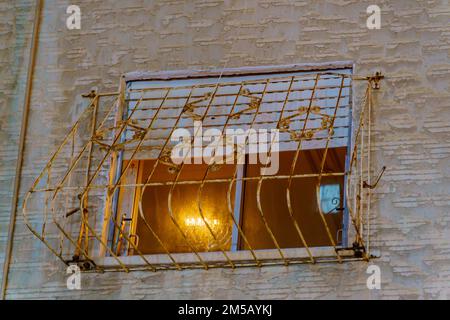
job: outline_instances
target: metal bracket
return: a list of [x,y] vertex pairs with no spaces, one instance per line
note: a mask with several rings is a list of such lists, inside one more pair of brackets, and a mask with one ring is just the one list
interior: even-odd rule
[[354,242],[352,246],[352,250],[354,251],[354,254],[356,258],[360,258],[364,257],[364,256],[366,252],[366,248],[358,243],[356,242]]
[[374,76],[369,77],[368,79],[372,87],[372,89],[377,90],[381,89],[380,88],[380,80],[385,78],[384,75],[383,76],[381,72],[376,72]]
[[86,94],[82,94],[83,99],[84,98],[88,98],[92,99],[96,97],[97,96],[97,92],[95,90],[91,90],[90,92]]
[[75,265],[79,267],[81,271],[88,271],[96,269],[97,267],[94,261],[87,259],[80,259],[80,257],[78,256],[73,256],[72,260],[66,261],[68,265]]
[[363,188],[366,188],[371,189],[371,190],[376,188],[378,184],[386,169],[386,165],[385,167],[384,165],[378,176],[374,184],[368,184],[368,182],[367,181],[363,181]]

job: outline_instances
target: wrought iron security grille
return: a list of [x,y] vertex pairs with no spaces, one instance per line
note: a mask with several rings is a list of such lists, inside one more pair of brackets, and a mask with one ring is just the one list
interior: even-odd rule
[[[356,77],[346,70],[325,70],[313,72],[296,72],[288,74],[263,74],[235,77],[203,77],[200,81],[193,79],[163,79],[148,81],[128,81],[122,78],[119,92],[109,93],[92,92],[84,97],[90,99],[90,103],[70,130],[25,197],[23,208],[24,219],[29,229],[65,264],[78,263],[85,269],[99,270],[170,269],[254,266],[273,264],[310,263],[364,259],[370,259],[370,215],[371,191],[379,181],[371,182],[371,133],[372,91],[379,88],[380,74],[372,77]],[[193,140],[196,135],[194,121],[201,121],[204,128],[217,128],[223,133],[228,129],[276,129],[280,130],[279,149],[291,151],[294,156],[286,174],[267,176],[242,176],[236,166],[228,177],[208,178],[208,174],[217,171],[222,165],[215,163],[208,165],[199,179],[180,179],[184,164],[175,164],[170,157],[173,148],[172,133],[178,128],[193,130]],[[200,252],[176,215],[171,200],[175,188],[182,185],[196,185],[199,189],[197,196],[198,217],[186,218],[184,222],[191,226],[202,226],[210,239],[217,242],[220,237],[216,220],[207,217],[202,206],[202,189],[213,183],[227,183],[228,191],[221,201],[225,202],[231,227],[244,244],[242,250],[235,252],[219,245],[211,252]],[[288,182],[284,197],[278,200],[286,203],[292,226],[300,242],[301,250],[282,248],[267,218],[261,198],[261,188],[267,181],[282,179]],[[245,231],[235,215],[231,193],[238,183],[245,183],[251,181],[256,183],[256,213],[274,246],[274,250],[255,250],[247,239]],[[329,242],[326,248],[311,247],[304,235],[306,226],[295,218],[292,196],[294,181],[305,178],[314,179],[319,221]],[[169,189],[168,212],[173,226],[189,248],[189,254],[173,253],[144,213],[142,197],[146,189],[166,185]],[[338,201],[334,205],[319,203],[334,189],[324,190],[321,186],[326,177],[345,177],[343,204]],[[313,173],[296,173],[295,168],[302,151],[322,149],[317,171]],[[337,173],[324,170],[328,152],[339,147],[349,149],[346,169]],[[136,228],[138,218],[141,225],[165,251],[160,254],[147,254],[140,243]],[[337,210],[344,210],[348,219],[339,242],[330,230],[326,215]],[[368,82],[364,96],[352,122],[351,89],[353,80]],[[145,178],[140,180],[130,173],[138,160],[152,159],[151,169]],[[163,164],[172,179],[156,182],[154,176],[158,166]],[[125,204],[129,214],[122,215],[120,209]],[[43,208],[37,212],[30,212],[28,208]],[[274,144],[270,141],[268,153],[272,152]],[[251,143],[245,138],[245,146]]]

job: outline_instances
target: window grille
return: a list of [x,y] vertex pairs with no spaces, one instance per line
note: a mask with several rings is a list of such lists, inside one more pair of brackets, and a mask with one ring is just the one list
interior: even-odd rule
[[[85,269],[101,271],[143,269],[147,270],[252,266],[280,264],[309,263],[370,259],[370,213],[371,191],[379,181],[371,182],[372,163],[370,158],[371,136],[372,91],[379,88],[381,76],[355,77],[348,68],[323,68],[311,71],[261,70],[226,70],[214,75],[202,73],[158,75],[131,75],[122,77],[119,92],[105,93],[92,92],[83,96],[91,102],[69,131],[24,198],[23,211],[25,224],[64,264],[76,263]],[[279,150],[272,151],[274,141],[269,141],[268,152],[290,152],[293,156],[285,174],[244,176],[237,166],[231,170],[231,176],[208,179],[208,173],[217,171],[226,164],[208,164],[201,178],[180,178],[184,163],[176,164],[170,156],[175,142],[170,139],[177,128],[189,129],[196,137],[194,121],[201,121],[203,128],[217,127],[222,134],[227,129],[279,129]],[[256,250],[247,242],[243,228],[234,216],[237,198],[232,201],[231,191],[222,199],[215,199],[225,203],[233,231],[228,237],[233,244],[238,236],[245,243],[239,251],[218,247],[212,252],[200,252],[174,216],[170,199],[176,186],[193,184],[201,187],[216,183],[227,183],[230,189],[251,181],[258,182],[254,213],[274,244],[273,250]],[[142,196],[146,189],[164,185],[170,188],[168,210],[174,228],[179,231],[190,252],[181,254],[169,250],[143,213]],[[299,248],[282,248],[267,219],[261,197],[262,186],[278,179],[289,181],[282,200],[287,205],[291,226],[299,240]],[[309,227],[294,218],[292,192],[293,181],[306,178],[314,179],[314,191],[318,209],[318,220],[326,232],[327,246],[310,246],[305,239],[304,230]],[[202,209],[200,190],[198,198],[199,216],[185,218],[184,223],[192,227],[201,226],[208,236],[216,240],[221,237],[215,227],[218,221],[206,217]],[[135,230],[138,216],[142,227],[160,244],[164,252],[157,254],[144,254]],[[296,162],[309,151],[321,149],[321,158],[314,173],[300,174],[295,171]],[[349,150],[344,170],[329,172],[324,171],[327,154],[338,148]],[[361,103],[352,109],[352,81],[366,81],[365,92]],[[328,218],[339,211],[344,212],[344,224],[339,236],[332,235]],[[138,180],[136,162],[151,159],[150,172],[145,179]],[[155,182],[152,178],[160,163],[174,179]],[[326,177],[345,177],[345,184],[326,183]],[[120,209],[125,206],[129,212],[123,214]],[[231,146],[232,153],[237,154],[236,146]],[[244,156],[250,156],[251,152],[243,151]],[[245,147],[249,146],[249,139],[245,139]]]

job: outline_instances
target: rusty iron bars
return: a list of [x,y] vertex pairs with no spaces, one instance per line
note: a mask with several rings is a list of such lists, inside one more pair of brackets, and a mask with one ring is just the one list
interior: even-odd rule
[[[130,88],[123,78],[118,92],[106,93],[92,92],[84,96],[90,103],[69,131],[25,196],[23,206],[23,217],[28,228],[49,250],[65,264],[77,263],[86,270],[120,270],[145,269],[150,270],[171,269],[258,266],[276,264],[309,263],[363,259],[370,260],[370,233],[372,190],[379,182],[381,174],[372,185],[371,130],[373,99],[372,92],[380,87],[381,73],[371,77],[357,77],[342,73],[322,72],[313,74],[271,77],[256,79],[167,87]],[[177,165],[170,160],[170,138],[176,128],[192,127],[192,121],[206,121],[205,127],[220,126],[222,135],[231,126],[252,129],[259,127],[273,127],[286,134],[280,143],[290,146],[295,155],[288,175],[249,177],[237,175],[237,166],[230,178],[207,179],[208,173],[216,169],[217,164],[210,164],[202,178],[193,180],[179,180],[184,163]],[[334,253],[330,256],[316,256],[303,235],[304,224],[294,218],[292,200],[292,183],[295,179],[316,178],[316,200],[320,202],[319,191],[322,179],[327,176],[346,176],[345,199],[352,229],[348,234],[355,238],[350,248],[337,245],[318,202],[319,214]],[[241,255],[219,248],[222,259],[213,258],[197,250],[190,242],[173,213],[172,196],[175,187],[190,184],[199,185],[196,201],[201,220],[214,240],[218,238],[204,213],[202,198],[205,184],[228,182],[226,197],[228,214],[241,239],[247,245],[246,255]],[[306,253],[305,257],[293,257],[280,245],[266,218],[261,200],[261,189],[264,182],[273,179],[287,179],[286,199],[289,215]],[[265,228],[276,249],[270,257],[252,248],[239,222],[233,214],[232,188],[239,181],[257,181],[257,210]],[[148,220],[142,204],[142,197],[149,186],[170,185],[168,205],[171,220],[189,247],[194,259],[186,262],[186,257],[170,252]],[[162,247],[168,260],[154,258],[141,252],[138,245],[138,237],[127,224],[131,219],[117,214],[118,193],[123,189],[136,190],[135,210],[146,228]],[[313,146],[322,145],[324,150],[317,174],[294,174],[300,152],[308,142]],[[341,143],[339,139],[347,139],[343,145],[350,147],[349,164],[344,172],[324,172],[326,156],[330,146]],[[354,133],[341,133],[351,128],[344,122],[351,120],[350,88],[352,80],[361,80],[368,83],[359,109],[359,117],[354,119]],[[124,181],[133,159],[155,159],[151,172],[145,181]],[[153,182],[152,178],[159,163],[167,165],[175,180],[167,182]],[[268,150],[269,157],[275,141],[271,139]],[[249,146],[249,139],[245,137],[244,146]],[[154,133],[165,132],[163,136]],[[343,253],[350,249],[351,254]]]

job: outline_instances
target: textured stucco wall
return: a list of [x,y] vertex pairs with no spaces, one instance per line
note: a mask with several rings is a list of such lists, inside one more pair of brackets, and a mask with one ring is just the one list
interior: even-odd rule
[[[94,87],[104,90],[116,90],[120,73],[138,70],[156,71],[287,64],[350,60],[355,62],[356,73],[366,75],[380,69],[387,76],[377,97],[373,126],[375,166],[387,165],[388,170],[375,194],[373,206],[373,245],[382,255],[374,262],[382,268],[382,291],[369,291],[366,287],[366,263],[354,263],[222,270],[149,273],[145,272],[96,274],[83,274],[83,291],[75,292],[66,290],[64,268],[26,229],[19,214],[17,223],[7,298],[309,298],[450,298],[450,5],[448,0],[415,1],[411,0],[247,1],[180,0],[162,1],[70,1],[82,8],[82,29],[70,31],[65,28],[65,10],[70,2],[47,0],[45,5],[28,132],[21,193],[27,189],[55,147],[61,134],[67,130],[85,105],[78,96]],[[26,71],[26,60],[33,10],[31,1],[3,0],[0,4],[0,129],[0,259],[4,251],[8,221]],[[382,30],[368,30],[365,25],[367,6],[378,3],[382,10]],[[39,218],[39,208],[32,208],[32,218]]]
[[[0,268],[3,265],[11,206],[13,186],[17,155],[25,85],[26,85],[27,66],[31,33],[32,32],[33,4],[28,1],[0,1],[0,125],[0,239]],[[0,274],[0,281],[4,275]]]

